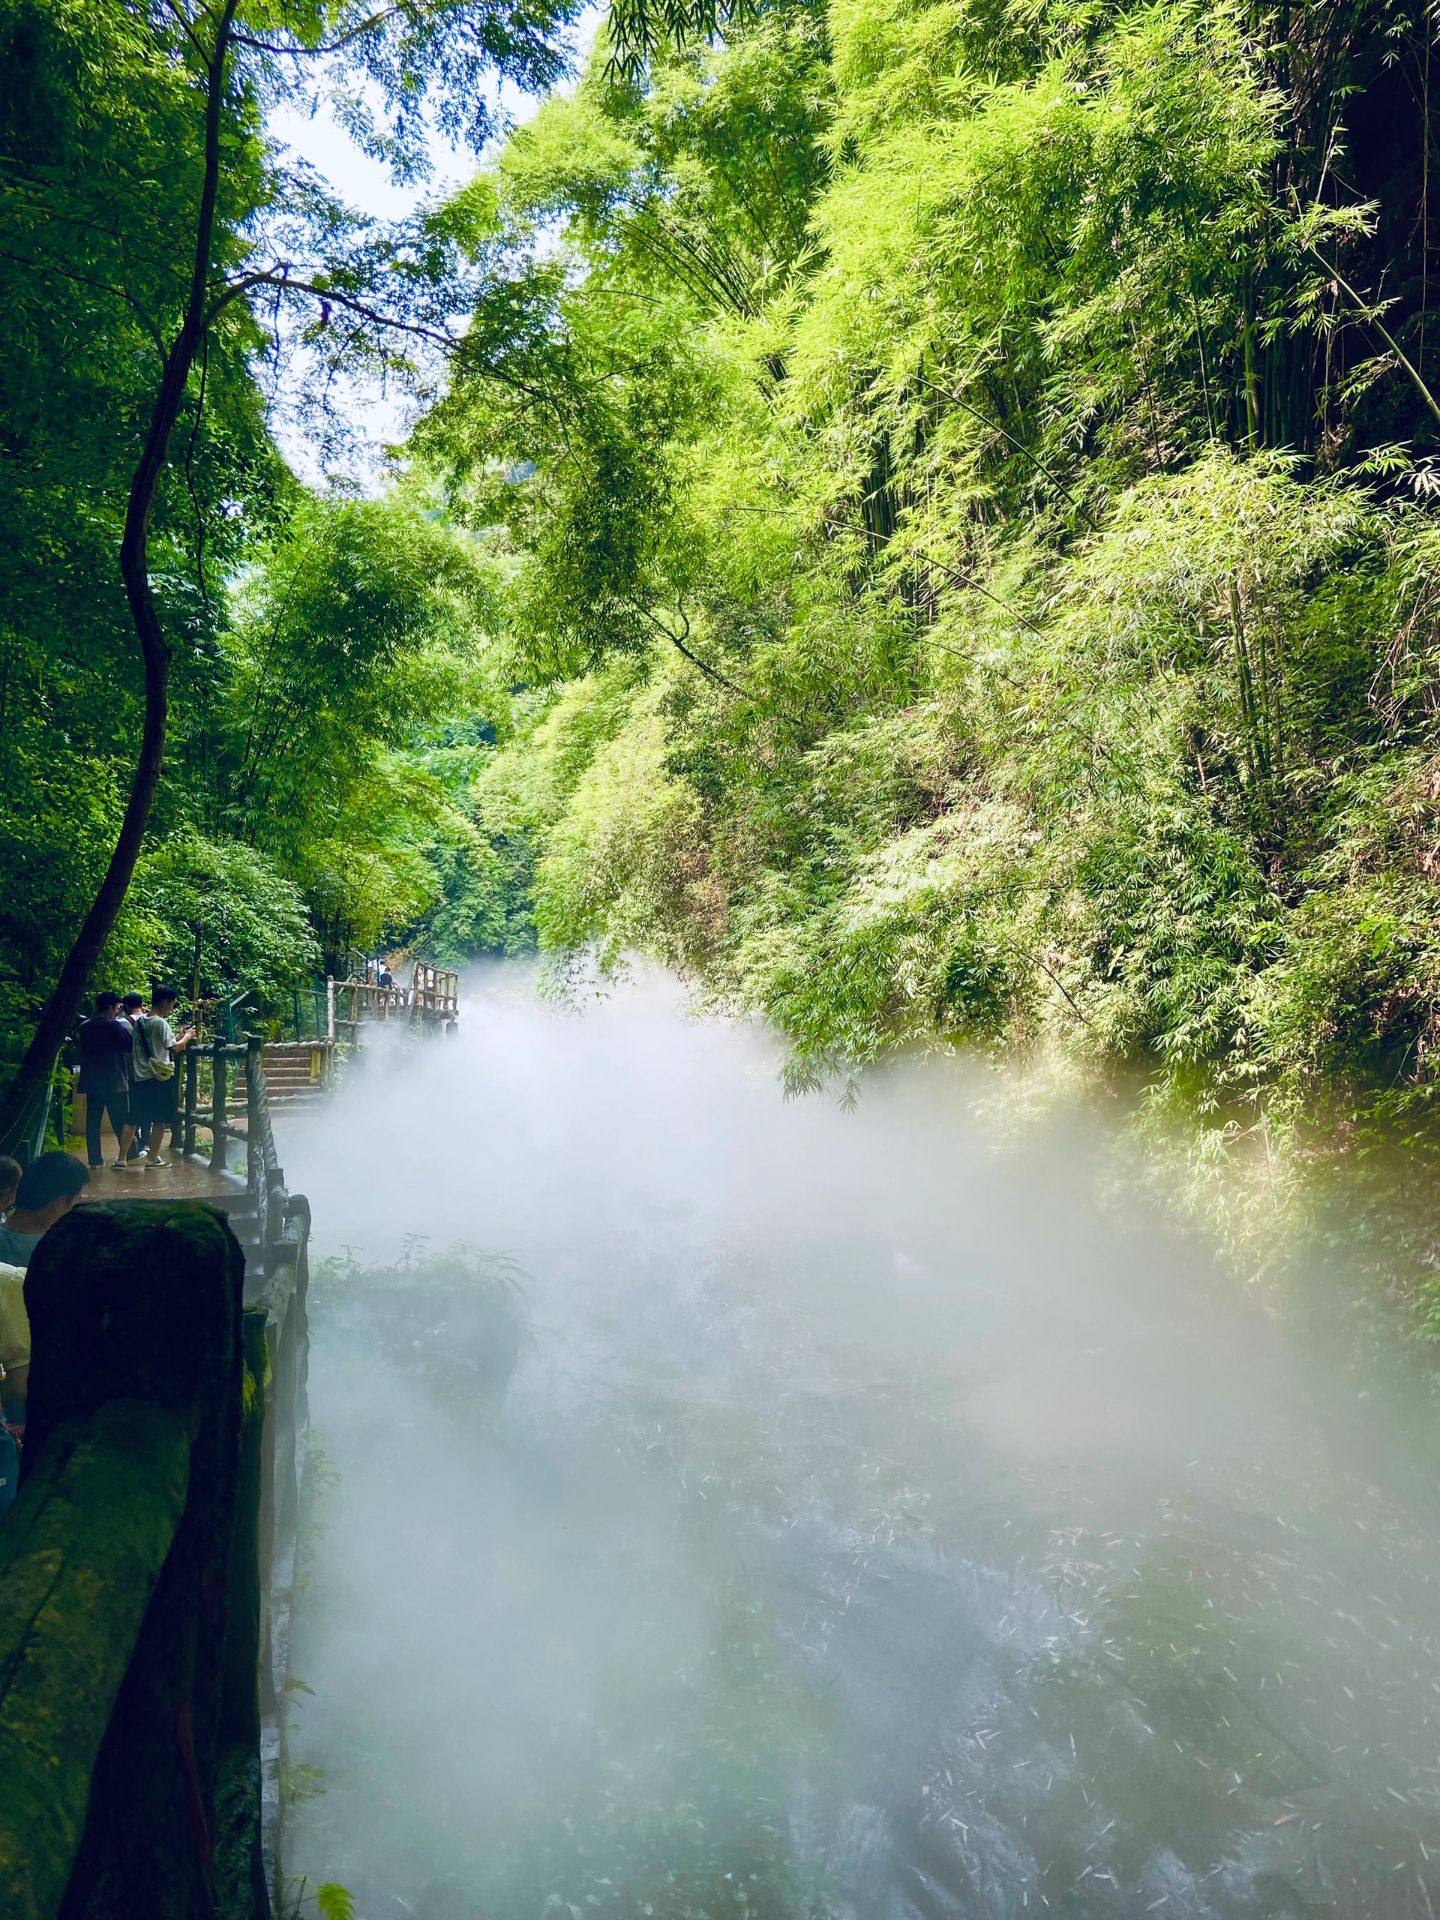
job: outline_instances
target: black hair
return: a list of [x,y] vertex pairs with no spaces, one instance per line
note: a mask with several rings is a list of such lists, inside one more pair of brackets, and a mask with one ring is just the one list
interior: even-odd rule
[[17,1212],[41,1211],[58,1199],[75,1197],[88,1185],[89,1175],[85,1166],[73,1156],[63,1151],[55,1150],[41,1154],[24,1169],[19,1182],[15,1204]]
[[105,991],[96,996],[94,1004],[95,1013],[97,1016],[120,1004],[120,996],[112,991]]
[[19,1162],[9,1155],[0,1155],[0,1191],[13,1190],[17,1186],[22,1174],[22,1169]]
[[143,996],[137,993],[131,993],[123,997],[122,1005],[127,1011],[133,1008],[138,1009],[144,1006]]
[[177,1001],[179,997],[178,991],[172,987],[158,986],[153,989],[151,998],[152,1005],[162,1002],[169,1003]]

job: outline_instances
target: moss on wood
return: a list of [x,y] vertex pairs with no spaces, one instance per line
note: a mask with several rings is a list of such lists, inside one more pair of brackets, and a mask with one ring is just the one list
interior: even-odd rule
[[132,1399],[113,1401],[51,1435],[44,1455],[30,1472],[0,1538],[0,1751],[5,1754],[4,1791],[0,1795],[0,1876],[6,1920],[50,1920],[61,1905],[89,1808],[92,1773],[148,1607],[186,1506],[190,1439],[179,1413]]

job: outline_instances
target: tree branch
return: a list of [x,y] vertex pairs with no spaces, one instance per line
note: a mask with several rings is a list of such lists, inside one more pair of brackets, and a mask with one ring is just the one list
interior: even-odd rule
[[327,285],[295,277],[288,263],[281,262],[269,269],[247,274],[228,284],[225,291],[209,305],[205,315],[205,326],[210,326],[229,305],[258,287],[270,287],[279,295],[289,292],[300,293],[343,308],[385,330],[407,334],[452,352],[462,344],[458,338],[438,329],[381,312],[352,295]]

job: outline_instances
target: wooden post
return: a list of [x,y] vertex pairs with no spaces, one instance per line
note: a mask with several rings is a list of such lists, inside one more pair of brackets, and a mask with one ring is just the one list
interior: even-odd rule
[[212,1047],[213,1075],[212,1108],[212,1144],[209,1164],[212,1171],[225,1172],[227,1163],[227,1142],[225,1130],[228,1120],[228,1063],[224,1038],[218,1034]]
[[262,1153],[264,1119],[263,1042],[262,1037],[251,1032],[246,1039],[246,1163],[247,1181],[253,1193],[263,1193],[265,1174]]
[[335,1039],[335,982],[333,976],[327,974],[325,985],[326,1013],[326,1038],[333,1043]]
[[183,1058],[183,1123],[181,1139],[182,1156],[194,1155],[196,1143],[196,1117],[198,1098],[198,1078],[199,1062],[197,1045],[193,1042],[185,1051]]

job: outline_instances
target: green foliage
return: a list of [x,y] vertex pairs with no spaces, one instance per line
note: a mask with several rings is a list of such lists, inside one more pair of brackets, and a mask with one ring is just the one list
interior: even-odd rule
[[308,983],[320,958],[301,893],[258,851],[233,841],[211,842],[193,833],[176,834],[141,861],[126,912],[131,921],[143,915],[151,932],[150,969],[153,976],[188,993],[195,964],[195,939],[198,934],[202,997],[226,997],[241,987],[250,990],[259,1008],[278,1004],[292,987]]
[[235,586],[233,617],[192,742],[196,787],[215,826],[270,858],[302,891],[332,966],[351,948],[372,946],[390,928],[418,927],[443,890],[439,859],[452,862],[473,831],[457,804],[466,782],[426,745],[437,720],[487,697],[478,646],[493,600],[479,554],[432,511],[399,492],[375,501],[302,496]]
[[[1225,1155],[1231,1186],[1294,1192],[1309,1169],[1373,1167],[1390,1139],[1433,1166],[1440,812],[1432,341],[1425,340],[1422,245],[1342,183],[1417,180],[1434,134],[1422,112],[1424,47],[1407,16],[1380,9],[1348,40],[1321,9],[1206,10],[1162,0],[1101,16],[1067,3],[832,2],[763,8],[709,47],[659,52],[615,87],[597,67],[511,140],[491,177],[489,238],[512,262],[504,308],[478,307],[476,333],[492,343],[503,311],[544,315],[516,361],[467,362],[415,445],[445,479],[453,510],[505,555],[506,654],[532,682],[475,787],[490,924],[525,924],[554,952],[654,953],[727,1005],[763,1013],[789,1037],[794,1084],[841,1080],[894,1047],[953,1043],[1041,1051],[1148,1089],[1145,1111],[1190,1125],[1197,1170]],[[1423,1277],[1428,1228],[1396,1256]]]
[[232,665],[222,719],[226,821],[240,838],[269,849],[294,852],[320,822],[330,826],[349,810],[377,749],[406,747],[418,724],[477,695],[467,662],[490,603],[483,574],[471,549],[435,520],[400,498],[367,501],[302,498],[269,548],[257,552],[237,591],[234,624],[225,641]]
[[[337,764],[335,731],[318,728],[308,764],[291,719],[286,754],[246,770],[247,800],[215,791],[215,735],[235,671],[227,588],[308,517],[268,436],[253,298],[274,300],[292,285],[308,285],[309,319],[283,330],[303,370],[289,396],[314,396],[323,415],[332,377],[353,370],[400,375],[414,328],[453,310],[453,248],[441,225],[386,235],[286,168],[261,132],[264,107],[354,85],[352,130],[403,168],[415,162],[429,88],[450,131],[484,141],[495,72],[542,85],[561,72],[567,4],[410,8],[398,13],[297,0],[212,13],[202,6],[95,11],[67,0],[8,0],[0,9],[0,50],[8,80],[0,110],[0,271],[5,351],[0,356],[0,507],[18,564],[0,580],[0,722],[8,762],[0,873],[9,882],[0,933],[0,1067],[17,1057],[111,861],[140,745],[142,678],[136,631],[116,563],[132,480],[192,288],[209,106],[215,108],[216,229],[200,260],[201,330],[178,395],[179,414],[157,486],[142,569],[156,603],[172,703],[167,772],[150,815],[153,841],[195,824],[213,840],[266,806],[278,814]],[[340,706],[365,650],[335,650],[336,605],[352,584],[336,564],[302,610],[333,693],[316,719]],[[409,530],[411,604],[457,589],[454,546]],[[406,733],[406,713],[430,712],[449,686],[430,658],[414,660],[409,707],[370,717],[382,747]],[[148,971],[145,944],[173,936],[132,913],[129,933],[113,932],[107,959],[127,983]],[[356,563],[371,543],[393,583],[399,514],[353,528]],[[391,656],[414,638],[386,624],[391,606],[365,605]],[[428,872],[396,910],[409,915],[434,889]],[[348,869],[331,818],[329,870]],[[331,39],[345,49],[341,60],[310,57]],[[335,815],[345,802],[331,790],[315,797]]]
[[[12,0],[0,10],[0,54],[8,80],[0,106],[0,300],[6,350],[0,354],[0,504],[12,553],[23,558],[0,575],[0,735],[5,739],[5,799],[0,837],[0,1063],[11,1065],[51,985],[112,853],[140,735],[139,666],[115,557],[139,429],[157,372],[154,320],[174,299],[174,259],[167,236],[186,227],[199,185],[187,73],[132,12],[88,9],[65,0]],[[151,572],[172,636],[176,683],[192,687],[213,648],[218,607],[197,576],[196,524],[207,524],[206,579],[213,584],[237,555],[241,515],[263,521],[277,472],[246,358],[254,336],[243,306],[217,326],[208,360],[206,407],[186,412],[188,464],[163,484],[154,517]],[[235,182],[255,183],[254,142],[236,125]],[[132,946],[120,958],[143,978],[145,955]]]
[[[1429,24],[1392,0],[1361,13],[1145,0],[1103,14],[1066,0],[791,0],[765,5],[622,4],[575,89],[554,95],[468,188],[393,233],[342,209],[265,145],[265,105],[312,96],[311,50],[341,40],[344,111],[362,145],[413,168],[430,92],[446,130],[479,142],[489,128],[482,72],[553,81],[570,4],[368,8],[245,3],[218,105],[224,156],[204,341],[154,508],[149,568],[174,666],[169,756],[133,898],[105,956],[117,976],[187,975],[197,917],[206,979],[277,995],[320,960],[391,937],[457,960],[473,949],[648,950],[790,1037],[794,1082],[809,1086],[908,1045],[1024,1046],[1142,1081],[1151,1112],[1188,1112],[1218,1148],[1292,1183],[1310,1164],[1378,1162],[1394,1139],[1429,1166],[1440,978],[1431,927],[1440,868],[1440,538],[1435,529],[1438,339],[1428,322]],[[0,3],[3,254],[0,510],[26,563],[0,580],[0,721],[8,771],[0,863],[0,1043],[15,1053],[107,861],[136,748],[141,688],[114,560],[137,435],[184,298],[199,177],[202,11],[93,15],[64,0]],[[378,502],[298,489],[270,445],[256,372],[258,301],[297,294],[292,371],[323,422],[337,376],[419,377],[419,342],[470,318],[398,485]]]

